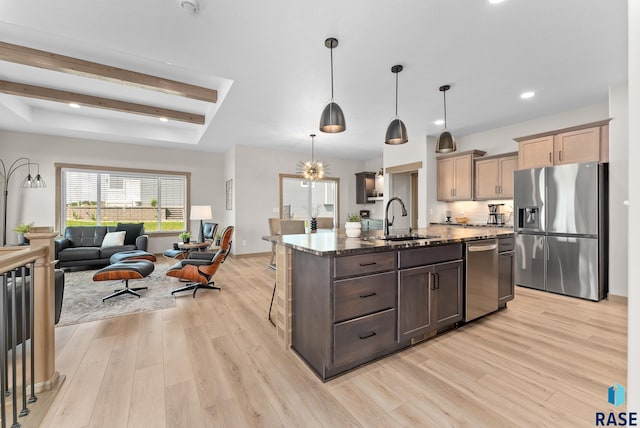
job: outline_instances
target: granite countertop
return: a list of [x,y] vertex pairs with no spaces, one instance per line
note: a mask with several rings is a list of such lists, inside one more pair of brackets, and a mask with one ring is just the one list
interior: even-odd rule
[[434,223],[430,223],[430,225],[456,226],[459,227],[485,227],[502,228],[513,229],[513,224],[501,224],[501,225],[482,223],[458,223],[453,221],[449,223],[444,222]]
[[264,236],[263,240],[282,244],[293,249],[321,256],[365,253],[387,251],[393,249],[432,246],[453,243],[458,243],[482,239],[513,236],[513,229],[503,227],[461,227],[449,225],[429,225],[431,226],[413,231],[413,235],[427,236],[429,238],[403,241],[388,241],[377,238],[382,236],[381,231],[362,232],[362,236],[358,238],[347,238],[342,229],[331,232],[277,236]]

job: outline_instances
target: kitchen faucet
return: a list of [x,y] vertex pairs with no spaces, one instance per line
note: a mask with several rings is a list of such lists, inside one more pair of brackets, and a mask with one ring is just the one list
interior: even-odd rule
[[389,236],[389,227],[392,226],[396,216],[393,216],[391,221],[388,219],[390,203],[396,200],[401,204],[402,216],[407,216],[407,212],[404,204],[402,200],[398,197],[393,197],[387,202],[385,210],[384,229],[384,235],[385,237]]

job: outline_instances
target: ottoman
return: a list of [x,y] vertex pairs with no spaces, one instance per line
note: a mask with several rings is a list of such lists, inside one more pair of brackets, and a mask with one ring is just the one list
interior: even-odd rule
[[152,262],[156,262],[156,257],[152,254],[142,250],[129,250],[127,251],[117,252],[110,257],[110,263],[112,264],[120,262],[127,260],[147,260]]
[[114,297],[124,294],[130,294],[141,297],[136,291],[146,289],[148,287],[143,287],[129,288],[128,281],[131,279],[138,279],[145,278],[154,271],[154,265],[152,262],[145,260],[127,260],[115,263],[97,271],[93,277],[93,281],[97,281],[120,280],[125,282],[125,289],[117,289],[111,294],[103,298],[103,302],[108,299]]

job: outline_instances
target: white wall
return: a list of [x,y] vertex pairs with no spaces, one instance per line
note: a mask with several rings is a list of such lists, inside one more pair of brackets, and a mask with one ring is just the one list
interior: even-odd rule
[[[145,146],[111,143],[63,137],[0,131],[0,156],[7,165],[20,157],[28,157],[33,162],[40,163],[40,172],[48,186],[43,189],[24,189],[19,187],[27,172],[25,167],[19,169],[11,179],[8,199],[7,230],[7,243],[15,243],[18,237],[10,230],[19,222],[32,222],[40,226],[54,226],[55,218],[55,172],[54,163],[64,163],[188,172],[191,172],[191,204],[203,205],[211,204],[213,208],[213,221],[224,222],[224,213],[220,208],[220,201],[224,201],[223,163],[221,157],[213,154],[189,151],[155,148]],[[159,254],[177,240],[177,236],[150,238],[149,250]],[[191,231],[197,230],[198,222],[192,222]]]
[[[224,191],[224,198],[219,201],[220,210],[224,210],[224,226],[231,225],[236,225],[236,213],[237,201],[236,180],[233,180],[236,172],[235,161],[235,155],[236,151],[234,146],[223,155],[224,163],[223,171],[224,177],[223,181]],[[227,211],[226,204],[226,184],[228,180],[232,180],[231,193],[231,209]],[[235,230],[232,240],[235,241]],[[232,245],[232,252],[235,250]],[[221,233],[223,229],[219,229]]]
[[[428,189],[427,182],[428,171],[432,168],[435,175],[435,163],[428,165],[429,157],[427,147],[428,145],[424,136],[419,138],[410,138],[408,143],[401,145],[389,145],[383,144],[383,150],[384,168],[386,168],[418,162],[422,162],[423,166],[418,171],[418,227],[426,227],[428,191],[423,190]],[[384,203],[386,203],[390,197],[394,196],[390,187],[390,180],[385,179]],[[384,217],[384,212],[381,216]]]
[[[640,412],[640,313],[640,288],[635,280],[633,284],[629,284],[628,301],[628,335],[627,410],[631,411]],[[629,117],[640,118],[640,56],[636,53],[640,52],[640,3],[636,0],[628,0],[629,26],[628,30],[629,38],[628,55],[629,67],[628,75],[629,81]],[[637,244],[640,240],[640,229],[634,224],[629,223],[629,235],[628,260],[635,260],[635,263],[629,263],[629,269],[628,278],[640,278],[639,250]],[[637,184],[640,180],[640,168],[629,169],[629,219],[640,219],[640,188]],[[636,142],[629,145],[629,165],[640,165],[640,145],[636,144],[640,141],[640,123],[637,119],[629,122],[629,141]]]
[[628,83],[611,86],[609,93],[609,113],[612,120],[610,124],[609,198],[609,292],[616,295],[627,296],[628,292],[627,258],[628,248],[628,207],[623,203],[629,199],[628,193],[629,185],[628,165],[629,147]]
[[[9,231],[18,223],[23,222],[54,226],[55,218],[55,163],[66,163],[104,166],[191,172],[191,203],[199,205],[211,204],[213,211],[213,221],[226,225],[236,225],[232,253],[239,254],[270,251],[270,244],[261,240],[261,236],[268,234],[268,217],[278,216],[279,190],[278,173],[296,173],[296,163],[302,159],[299,153],[257,149],[244,146],[236,146],[223,155],[177,149],[167,149],[62,137],[2,131],[0,135],[0,156],[7,166],[19,157],[27,157],[40,164],[40,172],[47,182],[46,189],[23,189],[20,184],[27,172],[26,168],[19,169],[10,181],[7,226],[7,242],[16,243],[17,235]],[[322,159],[329,163],[331,177],[340,177],[340,223],[345,221],[347,213],[356,213],[366,205],[355,205],[355,172],[365,170],[365,162],[332,158]],[[150,237],[149,251],[160,253],[170,246],[178,237]],[[225,197],[225,182],[233,178],[232,199],[232,210],[226,210]],[[197,230],[198,222],[192,222],[191,230]]]
[[[456,140],[458,151],[477,149],[484,150],[489,155],[518,151],[518,144],[512,139],[519,137],[581,124],[604,119],[608,117],[608,103],[601,103],[574,110],[486,131],[458,137]],[[438,222],[443,220],[443,213],[447,209],[448,204],[437,201],[437,179],[435,146],[436,138],[427,136],[425,140],[416,138],[410,139],[408,143],[400,146],[384,146],[384,168],[422,161],[424,166],[419,170],[418,181],[419,190],[418,199],[418,227],[424,227],[430,222]],[[467,206],[461,209],[454,206],[452,212],[466,210],[479,218],[486,212],[486,202],[478,202],[471,206]],[[391,195],[388,180],[385,180],[385,203]]]
[[[306,158],[296,153],[236,145],[233,163],[235,168],[234,180],[235,192],[235,221],[234,254],[244,254],[271,251],[271,244],[260,238],[268,234],[268,217],[278,217],[279,197],[279,173],[295,174],[297,162]],[[323,161],[329,164],[329,176],[340,178],[339,222],[338,227],[342,227],[348,213],[356,213],[366,205],[355,205],[355,172],[361,171],[365,166],[365,162],[323,157]]]
[[[485,156],[514,152],[518,152],[518,143],[512,139],[525,136],[605,119],[609,117],[608,103],[601,103],[558,114],[543,117],[490,130],[467,135],[456,138],[457,150],[461,152],[476,149],[486,151]],[[505,203],[506,212],[511,211],[512,201],[492,201],[453,203],[443,203],[437,201],[437,180],[435,159],[430,159],[430,166],[427,180],[429,189],[427,193],[431,196],[427,202],[429,209],[429,222],[438,222],[443,220],[445,210],[451,210],[453,214],[463,212],[475,222],[486,222],[487,203]],[[435,158],[435,138],[429,145],[428,158]]]

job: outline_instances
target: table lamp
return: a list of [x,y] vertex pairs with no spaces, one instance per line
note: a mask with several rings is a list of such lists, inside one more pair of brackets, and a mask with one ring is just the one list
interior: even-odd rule
[[210,205],[192,205],[190,212],[190,220],[200,220],[199,230],[198,235],[198,242],[204,242],[204,231],[203,220],[212,218],[212,210]]

